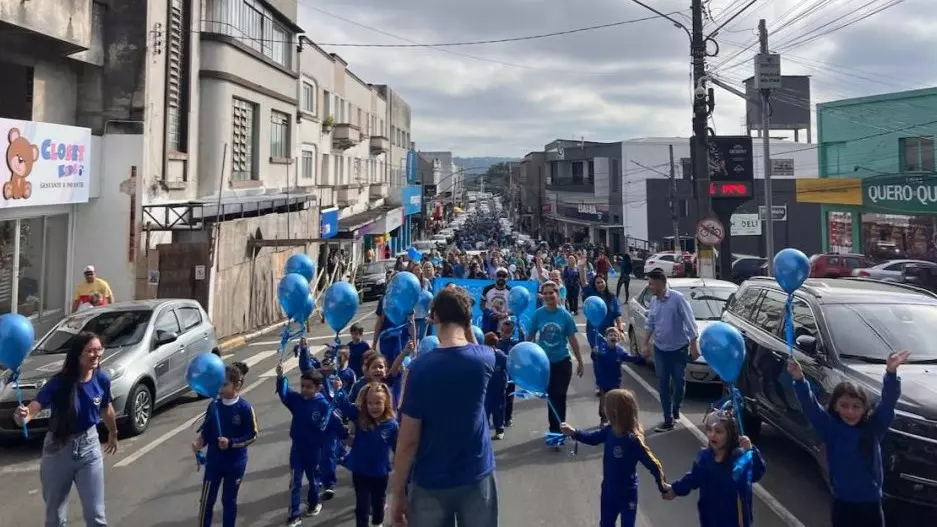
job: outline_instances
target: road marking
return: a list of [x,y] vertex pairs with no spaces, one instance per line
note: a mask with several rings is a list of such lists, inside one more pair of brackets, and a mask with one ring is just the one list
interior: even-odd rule
[[39,489],[31,489],[28,493],[28,495],[34,495],[38,493],[39,491]]
[[222,360],[227,360],[234,356],[236,354],[230,353],[229,354],[225,354],[221,356]]
[[[131,454],[114,464],[115,468],[127,467],[172,438],[191,427],[194,423],[203,418],[205,412],[201,412],[186,421],[144,445],[137,451]],[[249,367],[276,354],[278,350],[269,350],[253,355],[244,361]],[[258,379],[243,389],[240,394],[245,395],[256,388],[269,383],[267,381]],[[290,365],[291,361],[287,361],[284,365],[284,372],[287,372],[298,366],[298,360],[294,364]],[[275,369],[272,369],[259,377],[263,378],[272,371],[275,374]]]
[[32,460],[30,461],[22,462],[7,466],[0,469],[0,475],[35,472],[40,470],[40,460]]
[[[759,483],[754,483],[753,486],[754,493],[765,502],[768,506],[784,523],[790,527],[807,527],[794,515],[776,498]],[[656,399],[660,401],[660,393],[631,368],[623,366],[622,369],[634,380]],[[692,422],[684,415],[681,414],[679,421],[686,428],[705,446],[709,441],[705,434]]]
[[[298,358],[291,358],[283,362],[282,366],[283,366],[284,373],[292,370],[298,367]],[[276,368],[273,368],[259,375],[259,378],[269,378],[276,377]]]
[[[248,342],[248,346],[280,345],[280,339],[277,340],[272,340]],[[310,336],[306,336],[307,341],[334,340],[335,336],[331,335]],[[375,311],[363,315],[352,321],[349,327],[376,313]],[[346,329],[340,336],[349,337],[350,335]],[[370,331],[364,333],[364,335],[370,335],[374,333]]]

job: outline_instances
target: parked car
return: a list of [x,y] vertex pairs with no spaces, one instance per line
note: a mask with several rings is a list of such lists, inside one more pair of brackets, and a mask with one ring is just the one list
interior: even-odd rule
[[734,255],[731,267],[731,281],[738,285],[752,277],[757,276],[767,276],[767,259],[758,256]]
[[[157,299],[119,302],[74,313],[60,322],[39,341],[21,367],[19,383],[25,401],[31,400],[53,375],[59,372],[72,341],[79,332],[90,331],[98,335],[104,348],[101,366],[110,376],[113,402],[124,436],[141,434],[147,429],[155,409],[171,401],[189,390],[186,379],[186,371],[191,360],[203,353],[219,353],[216,334],[207,314],[197,301],[188,299]],[[0,392],[0,436],[15,436],[23,433],[13,420],[13,413],[18,405],[15,390],[7,384]],[[43,410],[28,425],[31,433],[44,433],[48,427],[49,410]]]
[[[734,283],[720,280],[697,278],[678,278],[668,280],[669,287],[683,294],[689,302],[694,314],[698,330],[701,331],[709,324],[720,319],[727,301],[738,288]],[[645,327],[651,299],[653,295],[647,286],[641,293],[629,301],[627,328],[631,352],[637,355],[646,335]],[[687,381],[698,383],[722,383],[720,379],[701,356],[687,365]],[[648,358],[649,365],[653,366],[654,355],[650,354]]]
[[649,257],[644,264],[643,269],[644,276],[650,271],[659,270],[669,277],[680,277],[684,275],[685,271],[684,255],[682,253],[667,252],[663,253],[656,253]]
[[810,257],[810,277],[815,278],[835,278],[851,276],[854,269],[867,268],[876,264],[873,260],[865,256],[857,254],[817,254]]
[[353,283],[364,301],[380,297],[384,294],[386,287],[387,273],[394,268],[395,260],[380,260],[368,263],[359,267]]
[[937,263],[922,260],[904,259],[899,260],[891,260],[869,267],[852,270],[851,275],[855,277],[866,278],[896,282],[903,282],[902,278],[905,268],[912,264],[917,266],[932,267],[937,268]]
[[[933,336],[937,321],[937,295],[912,286],[873,280],[847,278],[843,279],[809,279],[795,294],[793,302],[794,356],[800,363],[819,403],[826,407],[834,387],[843,381],[851,381],[862,387],[874,401],[880,398],[887,354],[902,349],[912,350],[912,358],[901,368],[902,394],[896,408],[896,416],[883,442],[884,482],[886,496],[937,507],[937,379],[937,343]],[[785,313],[787,296],[772,278],[755,278],[744,283],[728,304],[722,320],[740,329],[745,339],[746,359],[737,384],[743,395],[743,421],[745,432],[757,442],[762,422],[768,423],[815,456],[826,474],[827,468],[820,437],[810,425],[799,404],[786,368],[790,355],[785,338]]]

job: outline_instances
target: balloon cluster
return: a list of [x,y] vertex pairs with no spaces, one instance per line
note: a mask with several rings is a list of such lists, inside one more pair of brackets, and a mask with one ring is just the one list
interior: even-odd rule
[[[531,342],[521,342],[512,347],[508,355],[507,368],[510,378],[520,390],[514,395],[522,399],[533,397],[544,399],[547,403],[549,409],[558,422],[562,420],[547,394],[550,376],[550,362],[545,352],[538,344]],[[565,436],[558,433],[548,432],[545,439],[548,445],[558,447],[565,443]]]
[[305,254],[293,254],[287,261],[285,267],[285,276],[280,280],[277,290],[278,299],[281,308],[289,320],[304,323],[315,309],[315,300],[310,290],[310,283],[315,275],[315,266],[311,259]]
[[[14,382],[19,406],[23,404],[22,395],[18,380],[21,365],[31,351],[35,337],[33,325],[27,318],[20,314],[14,313],[8,313],[0,316],[0,366],[11,371],[9,381]],[[25,422],[23,428],[24,437],[29,438]]]

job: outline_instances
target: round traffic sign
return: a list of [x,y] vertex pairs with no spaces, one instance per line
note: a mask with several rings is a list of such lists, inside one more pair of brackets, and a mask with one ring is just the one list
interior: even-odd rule
[[719,244],[724,240],[726,232],[724,226],[718,219],[711,217],[701,219],[697,226],[696,235],[701,244],[709,246],[714,246]]

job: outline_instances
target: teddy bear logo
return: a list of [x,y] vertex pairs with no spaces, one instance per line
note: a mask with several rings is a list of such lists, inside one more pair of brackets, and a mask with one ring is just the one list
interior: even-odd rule
[[8,134],[8,144],[6,155],[6,160],[10,175],[10,181],[4,183],[2,192],[4,200],[17,199],[27,199],[31,196],[32,186],[27,179],[40,155],[38,146],[31,144],[28,139],[22,136],[17,128],[11,128]]

